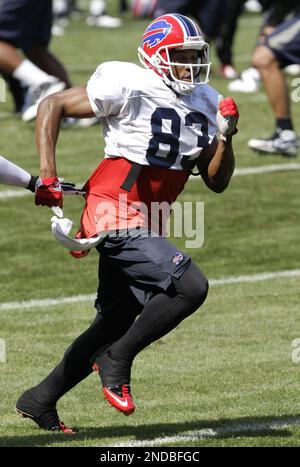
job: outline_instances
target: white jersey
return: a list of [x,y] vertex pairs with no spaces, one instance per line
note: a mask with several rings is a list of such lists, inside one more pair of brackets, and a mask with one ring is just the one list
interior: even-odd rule
[[146,69],[131,63],[119,62],[106,62],[99,66],[88,82],[87,87],[87,93],[93,110],[96,116],[100,118],[103,127],[105,140],[105,158],[122,157],[139,164],[164,167],[175,170],[181,170],[193,167],[203,148],[212,141],[217,131],[216,116],[218,104],[218,92],[208,85],[198,85],[191,94],[179,97],[172,91],[154,71]]

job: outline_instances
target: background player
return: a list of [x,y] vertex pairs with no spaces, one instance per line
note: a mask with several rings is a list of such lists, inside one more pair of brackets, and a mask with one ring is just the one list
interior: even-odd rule
[[261,76],[269,102],[271,106],[275,119],[275,130],[273,134],[270,138],[255,139],[250,139],[248,144],[251,149],[264,153],[274,154],[278,153],[287,156],[297,156],[299,145],[299,140],[293,126],[290,105],[289,92],[286,78],[283,73],[282,68],[292,64],[296,64],[300,65],[300,9],[299,2],[293,0],[282,2],[275,2],[274,8],[280,12],[284,11],[288,14],[286,19],[274,29],[272,33],[262,38],[261,42],[255,49],[252,59],[252,64],[259,72]]
[[[70,86],[70,81],[65,69],[58,59],[47,49],[51,38],[52,14],[52,0],[1,0],[0,5],[0,73],[3,72],[5,77],[10,76],[20,82],[28,89],[22,111],[22,120],[29,121],[36,118],[37,106],[41,99],[53,93]],[[22,51],[25,57],[19,53],[18,48]]]

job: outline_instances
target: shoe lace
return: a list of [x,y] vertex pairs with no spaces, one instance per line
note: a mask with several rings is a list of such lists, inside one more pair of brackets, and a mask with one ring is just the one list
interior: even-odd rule
[[276,129],[272,135],[271,134],[270,138],[267,138],[271,141],[274,141],[278,139],[279,137],[280,139],[280,130],[278,129]]
[[130,386],[128,385],[122,385],[122,389],[123,397],[130,396],[131,396],[130,390]]
[[116,386],[108,387],[109,390],[113,392],[120,397],[124,397],[132,395],[130,393],[130,386],[128,385],[118,385],[120,386]]

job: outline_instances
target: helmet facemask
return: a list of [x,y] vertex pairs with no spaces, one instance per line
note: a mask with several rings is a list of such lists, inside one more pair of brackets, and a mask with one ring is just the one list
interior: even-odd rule
[[[210,64],[208,58],[208,46],[206,43],[201,50],[197,49],[179,48],[173,49],[165,47],[165,51],[157,52],[158,56],[161,61],[163,69],[166,65],[166,70],[162,76],[167,85],[171,86],[174,91],[183,95],[191,93],[198,84],[207,84],[209,80]],[[185,60],[179,61],[171,56],[178,52],[187,52],[191,51],[195,52],[196,57],[195,61],[188,62]],[[180,70],[184,70],[184,75],[189,74],[183,78],[184,77],[178,75]],[[163,59],[165,55],[166,60]],[[184,59],[184,53],[182,55]]]
[[[202,45],[192,48],[190,44],[176,44],[168,46],[161,46],[150,58],[140,47],[138,50],[140,62],[147,68],[151,68],[159,74],[167,85],[171,87],[176,93],[184,95],[191,93],[197,85],[208,83],[211,64],[209,61],[209,46],[204,40]],[[191,63],[172,61],[172,51],[187,51],[189,50],[195,50],[197,53],[196,63]],[[176,74],[176,68],[183,68],[189,68],[189,73],[190,79],[180,79]]]

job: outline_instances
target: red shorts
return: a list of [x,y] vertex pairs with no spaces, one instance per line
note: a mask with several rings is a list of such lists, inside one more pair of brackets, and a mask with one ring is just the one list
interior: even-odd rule
[[131,162],[123,158],[108,158],[103,160],[84,186],[86,193],[86,204],[82,214],[79,237],[88,238],[98,235],[100,231],[106,231],[146,226],[150,228],[157,223],[157,219],[153,219],[153,207],[157,208],[160,203],[164,203],[163,209],[170,212],[171,206],[183,188],[189,176],[189,172],[184,170],[180,171],[151,166],[143,166],[141,171],[136,181],[129,192],[121,188],[131,167]]

